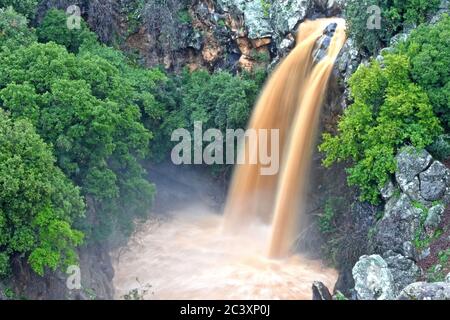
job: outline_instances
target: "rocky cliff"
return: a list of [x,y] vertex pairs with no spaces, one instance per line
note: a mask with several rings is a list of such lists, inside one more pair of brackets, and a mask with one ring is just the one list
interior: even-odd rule
[[150,66],[161,65],[170,70],[179,70],[187,66],[192,70],[203,67],[212,70],[228,70],[251,69],[258,66],[265,66],[278,61],[295,45],[295,33],[300,23],[306,19],[341,15],[344,0],[284,0],[280,1],[264,0],[173,0],[164,1],[100,0],[87,1],[83,0],[43,0],[40,6],[37,21],[41,19],[49,8],[65,9],[70,5],[77,4],[81,9],[82,15],[103,42],[121,47],[124,50],[138,55],[143,64]]

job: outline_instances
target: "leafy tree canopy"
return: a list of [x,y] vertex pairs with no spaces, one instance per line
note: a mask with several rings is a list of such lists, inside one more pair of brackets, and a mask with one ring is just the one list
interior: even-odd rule
[[434,25],[423,25],[414,30],[406,42],[399,44],[398,51],[409,56],[411,63],[411,74],[413,80],[426,90],[432,104],[435,112],[443,121],[448,133],[450,129],[450,16],[444,15],[439,22]]
[[29,121],[23,119],[15,121],[11,120],[1,108],[0,111],[0,276],[7,275],[10,259],[15,255],[25,255],[34,271],[40,275],[44,273],[46,267],[54,270],[58,267],[76,263],[75,247],[81,244],[83,239],[83,234],[73,228],[73,220],[84,215],[84,203],[78,188],[73,185],[56,165],[51,149],[38,135]]
[[36,37],[35,33],[33,29],[29,29],[27,25],[28,21],[23,15],[19,14],[11,7],[5,8],[0,8],[0,50],[4,50],[7,48],[12,49],[24,45],[28,45],[36,41]]
[[3,108],[10,111],[13,118],[27,118],[31,120],[43,138],[54,146],[59,165],[72,180],[82,187],[83,192],[94,204],[97,219],[89,226],[100,235],[107,236],[116,222],[120,220],[124,229],[129,231],[134,217],[145,216],[152,200],[154,187],[143,178],[145,173],[138,161],[146,156],[152,134],[141,123],[142,114],[139,105],[135,104],[137,94],[132,80],[123,77],[123,73],[111,63],[97,55],[88,53],[77,56],[67,52],[65,48],[53,43],[43,44],[34,43],[28,47],[20,48],[12,52],[6,51],[0,55],[0,103]]

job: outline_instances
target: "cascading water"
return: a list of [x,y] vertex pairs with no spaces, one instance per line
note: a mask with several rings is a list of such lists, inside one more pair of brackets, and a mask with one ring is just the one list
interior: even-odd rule
[[[269,256],[275,258],[283,257],[288,254],[297,223],[296,218],[301,214],[304,202],[305,186],[307,182],[312,146],[317,126],[323,98],[334,63],[345,41],[345,21],[341,19],[321,19],[305,22],[300,27],[297,46],[274,73],[259,100],[249,127],[256,130],[265,129],[280,129],[280,153],[282,157],[282,166],[279,174],[272,176],[261,176],[259,165],[246,164],[237,166],[225,212],[225,230],[234,231],[239,226],[245,226],[257,217],[273,216]],[[313,51],[322,32],[331,23],[336,23],[337,27],[329,47],[327,55],[315,65],[313,59]],[[257,150],[246,150],[246,152],[257,152]]]
[[[288,255],[297,223],[296,218],[301,214],[308,169],[310,164],[312,146],[324,95],[334,62],[345,41],[345,22],[341,19],[320,19],[303,23],[300,27],[296,47],[272,75],[259,99],[250,123],[250,129],[280,129],[280,151],[282,163],[279,174],[271,176],[260,176],[260,165],[245,164],[237,166],[230,190],[224,216],[216,215],[201,205],[174,212],[172,219],[157,224],[150,222],[136,234],[125,249],[115,253],[115,273],[114,282],[118,298],[143,285],[151,285],[144,295],[145,299],[311,299],[311,283],[317,279],[332,288],[336,279],[335,271],[323,267],[319,261],[312,261],[298,254]],[[337,27],[325,57],[315,64],[312,56],[316,45],[324,30],[330,23],[336,23]],[[220,226],[225,226],[225,233]]]

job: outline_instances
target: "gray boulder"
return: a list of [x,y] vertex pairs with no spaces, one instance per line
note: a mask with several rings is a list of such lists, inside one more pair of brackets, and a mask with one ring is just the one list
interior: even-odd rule
[[400,254],[396,254],[392,251],[388,251],[384,256],[384,258],[393,276],[394,281],[396,289],[396,292],[400,292],[403,289],[410,284],[415,282],[419,279],[422,274],[421,270],[412,259],[410,259]]
[[420,192],[422,197],[426,200],[430,201],[434,201],[438,200],[442,198],[446,192],[447,188],[447,183],[449,179],[450,175],[450,170],[444,165],[440,161],[435,161],[428,169],[420,174]]
[[396,180],[399,185],[403,191],[408,189],[408,184],[412,182],[416,176],[427,168],[431,162],[432,158],[430,154],[425,150],[421,150],[419,151],[412,147],[404,147],[399,153],[396,158],[397,163]]
[[360,300],[387,300],[394,299],[396,295],[396,290],[393,276],[385,260],[380,255],[374,255],[370,256],[362,256],[353,268],[352,272],[355,283],[355,290],[357,294],[357,298]]
[[450,283],[446,282],[427,283],[425,282],[417,282],[410,285],[403,289],[397,298],[399,300],[450,300]]

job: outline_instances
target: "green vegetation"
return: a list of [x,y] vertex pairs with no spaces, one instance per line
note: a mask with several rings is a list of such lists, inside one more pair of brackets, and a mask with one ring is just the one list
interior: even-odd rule
[[23,45],[28,45],[36,41],[36,36],[34,30],[28,28],[27,22],[28,23],[27,19],[23,16],[14,11],[11,7],[0,9],[0,50],[4,50],[7,48],[14,48]]
[[[346,5],[345,12],[349,35],[354,39],[359,47],[371,54],[375,54],[378,50],[388,44],[392,36],[406,28],[426,22],[428,16],[436,11],[440,4],[440,0],[349,0]],[[368,29],[368,20],[370,23],[372,16],[381,13],[380,29]],[[367,9],[372,6],[377,6],[382,12],[375,11],[371,12]]]
[[446,14],[439,22],[434,25],[422,25],[414,31],[405,43],[399,45],[398,51],[405,54],[410,58],[411,66],[410,70],[413,81],[425,89],[430,99],[434,111],[442,120],[448,133],[450,130],[450,47],[449,43],[450,35],[450,17]]
[[10,7],[14,8],[15,11],[24,16],[30,19],[34,17],[39,0],[0,0],[0,8],[5,8]]
[[81,19],[80,29],[69,29],[67,26],[67,16],[65,12],[60,10],[50,9],[36,31],[39,41],[45,43],[52,41],[58,44],[65,46],[70,52],[77,53],[81,45],[86,42],[94,43],[97,41],[97,37],[94,33],[90,31],[85,21]]
[[351,77],[350,86],[354,102],[344,113],[338,125],[338,134],[334,136],[326,132],[320,150],[327,154],[323,164],[328,167],[335,162],[352,160],[353,165],[347,169],[349,184],[358,186],[361,192],[361,199],[375,203],[379,202],[379,192],[396,168],[395,158],[398,148],[406,144],[411,144],[418,148],[422,148],[432,143],[442,131],[439,120],[434,114],[426,92],[411,81],[409,58],[403,55],[385,55],[384,60],[384,68],[376,61],[372,61],[369,66],[362,67]]
[[159,93],[159,100],[162,100],[167,107],[159,130],[156,134],[155,141],[157,149],[153,154],[165,156],[169,154],[172,144],[169,137],[174,129],[181,128],[192,130],[195,121],[202,121],[204,130],[215,128],[222,130],[225,134],[226,129],[246,128],[253,106],[259,93],[265,78],[265,72],[261,71],[249,74],[245,73],[241,75],[235,76],[227,72],[218,72],[212,75],[206,71],[199,70],[191,73],[186,70],[182,75],[173,77],[166,86],[164,91]]
[[4,111],[0,110],[0,186],[0,245],[0,276],[8,274],[10,258],[15,255],[28,255],[28,261],[35,272],[42,275],[46,267],[54,270],[58,267],[73,264],[76,260],[74,248],[82,242],[83,234],[72,227],[74,219],[81,217],[84,213],[84,204],[79,191],[64,175],[60,169],[56,167],[54,158],[50,147],[44,143],[28,120],[11,120]]

